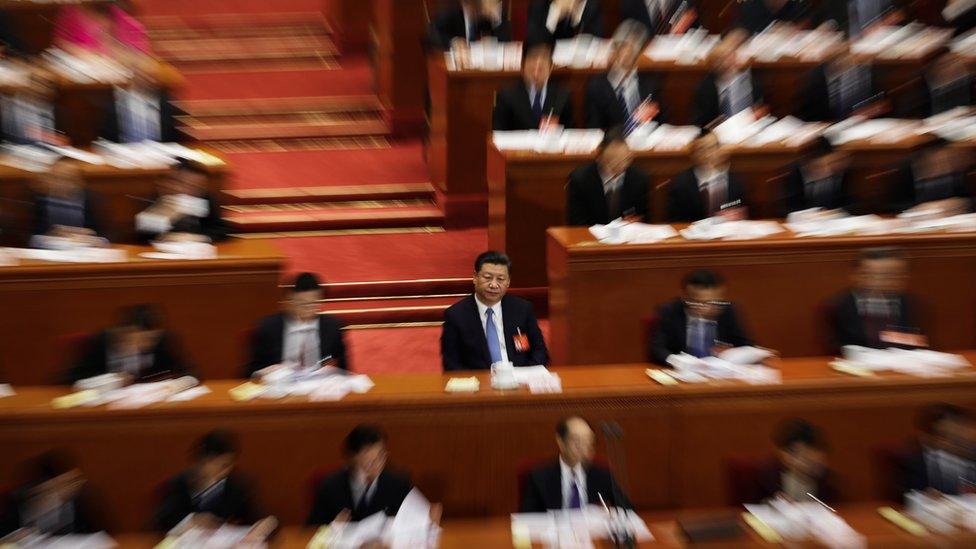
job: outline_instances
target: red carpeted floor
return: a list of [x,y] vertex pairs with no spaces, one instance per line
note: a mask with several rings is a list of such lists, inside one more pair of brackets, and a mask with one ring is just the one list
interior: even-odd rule
[[228,187],[232,189],[253,188],[281,188],[286,187],[428,182],[430,178],[423,156],[423,148],[419,141],[394,142],[389,148],[312,151],[230,153],[225,156],[235,168]]
[[361,57],[343,57],[339,62],[340,67],[336,69],[270,71],[266,72],[247,71],[239,72],[206,72],[185,74],[185,84],[179,91],[178,100],[238,99],[284,97],[302,97],[342,95],[363,95],[373,93],[373,78],[368,59]]
[[276,243],[287,256],[286,278],[291,278],[296,273],[304,271],[317,272],[328,282],[349,282],[467,277],[472,275],[474,258],[487,247],[487,233],[484,228],[436,233],[386,234],[293,238],[276,239]]
[[247,13],[258,14],[270,12],[280,13],[287,12],[302,12],[307,13],[318,12],[330,4],[329,0],[139,0],[138,5],[139,14],[143,16],[180,16],[206,14],[238,14]]

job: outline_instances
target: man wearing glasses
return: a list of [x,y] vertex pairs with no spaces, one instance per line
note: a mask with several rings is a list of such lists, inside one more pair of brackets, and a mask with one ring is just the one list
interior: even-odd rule
[[520,298],[506,295],[510,282],[511,262],[504,253],[489,251],[477,256],[474,267],[474,294],[463,299],[446,310],[441,339],[441,352],[444,371],[490,369],[492,364],[509,362],[516,366],[545,365],[549,362],[547,348],[530,302]]
[[724,283],[714,272],[707,270],[696,270],[683,279],[683,296],[662,306],[659,311],[656,328],[651,336],[650,347],[651,362],[666,366],[668,357],[674,354],[687,353],[697,357],[708,357],[726,348],[752,345],[751,339],[746,335],[733,306],[726,300]]

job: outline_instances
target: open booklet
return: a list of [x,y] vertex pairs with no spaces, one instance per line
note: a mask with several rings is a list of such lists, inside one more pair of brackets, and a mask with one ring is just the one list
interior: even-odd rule
[[390,549],[420,549],[439,546],[440,527],[431,521],[431,504],[415,487],[403,501],[396,516],[390,518],[381,512],[370,516],[358,522],[333,523],[320,529],[308,544],[308,549],[356,549],[372,543],[379,543]]
[[644,521],[633,511],[619,508],[607,509],[600,506],[592,505],[582,509],[553,511],[545,513],[524,513],[511,515],[513,541],[516,546],[523,546],[533,543],[540,543],[547,547],[594,547],[593,542],[625,537],[639,543],[653,541],[654,538]]

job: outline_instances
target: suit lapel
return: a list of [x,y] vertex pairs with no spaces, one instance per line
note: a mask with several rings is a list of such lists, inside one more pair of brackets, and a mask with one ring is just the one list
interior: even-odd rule
[[601,219],[610,220],[610,215],[606,197],[604,190],[602,178],[598,166],[595,162],[592,167],[591,177],[587,178],[590,182],[591,202],[593,206],[599,213]]
[[679,300],[678,305],[677,324],[675,333],[678,335],[679,339],[678,344],[679,348],[685,348],[687,340],[687,325],[688,321],[686,312],[683,303]]
[[[538,125],[538,122],[532,109],[532,103],[533,99],[530,95],[530,91],[524,81],[525,80],[521,80],[518,89],[519,98],[518,107],[521,112],[521,118],[530,122],[529,126]],[[549,99],[547,95],[547,102]]]
[[510,362],[514,362],[513,357],[515,350],[511,343],[517,326],[511,309],[508,305],[510,301],[507,296],[502,299],[501,304],[503,320],[503,325],[505,344],[508,356]]
[[545,497],[546,503],[546,507],[552,509],[562,509],[563,503],[561,469],[558,458],[554,465],[546,473],[547,478],[545,483],[546,492]]
[[477,337],[481,351],[482,357],[486,364],[491,364],[491,358],[486,336],[475,298],[473,294],[469,299],[469,312],[468,317],[472,327],[472,332],[479,334]]

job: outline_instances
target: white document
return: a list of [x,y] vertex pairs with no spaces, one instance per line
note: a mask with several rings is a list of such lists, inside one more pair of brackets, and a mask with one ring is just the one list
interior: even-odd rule
[[730,348],[723,351],[716,356],[721,359],[739,365],[749,365],[758,364],[766,359],[775,356],[772,352],[767,349],[760,348],[752,346],[743,346]]
[[414,488],[406,497],[385,534],[385,540],[389,549],[411,549],[429,547],[436,547],[439,538],[440,528],[430,521],[431,505],[418,489]]
[[14,390],[10,384],[0,384],[0,398],[10,397],[16,394]]
[[609,244],[644,244],[657,242],[678,236],[677,231],[670,225],[653,225],[637,222],[628,222],[618,219],[606,225],[593,225],[588,231],[602,243]]

